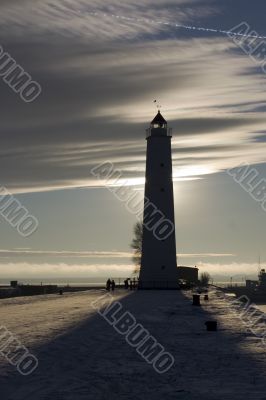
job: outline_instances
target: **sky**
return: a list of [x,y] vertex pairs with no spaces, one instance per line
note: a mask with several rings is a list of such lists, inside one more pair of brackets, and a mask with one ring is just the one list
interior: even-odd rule
[[[96,166],[109,160],[122,175],[121,182],[126,183],[142,200],[145,169],[145,132],[157,111],[156,104],[160,104],[162,113],[173,131],[172,143],[176,233],[178,264],[198,267],[214,276],[257,276],[259,256],[263,265],[265,260],[266,212],[226,171],[244,162],[257,169],[260,179],[266,178],[265,154],[266,148],[265,114],[266,106],[266,76],[259,60],[243,51],[237,42],[224,33],[245,22],[256,36],[266,36],[264,18],[266,6],[261,0],[222,0],[127,0],[123,2],[115,0],[90,2],[82,0],[1,0],[0,5],[0,46],[41,86],[42,92],[34,102],[25,103],[0,76],[0,154],[0,181],[38,221],[38,228],[30,237],[22,237],[0,214],[0,279],[63,277],[111,277],[129,276],[134,269],[130,245],[136,218],[91,171]],[[256,45],[265,41],[257,39]]]

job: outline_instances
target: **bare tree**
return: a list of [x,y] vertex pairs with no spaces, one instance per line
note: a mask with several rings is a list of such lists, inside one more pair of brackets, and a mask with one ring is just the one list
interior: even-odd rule
[[200,279],[200,285],[203,286],[208,286],[210,279],[211,278],[209,273],[205,272],[201,274]]
[[137,222],[134,226],[133,233],[134,231],[134,237],[131,243],[131,247],[134,251],[134,254],[132,258],[133,263],[136,265],[135,273],[139,272],[140,267],[141,263],[142,247],[143,228],[143,224],[141,222]]

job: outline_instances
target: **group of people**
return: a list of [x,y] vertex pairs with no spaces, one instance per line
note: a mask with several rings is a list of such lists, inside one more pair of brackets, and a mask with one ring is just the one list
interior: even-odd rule
[[128,278],[124,281],[124,285],[125,289],[127,289],[134,290],[138,288],[138,285],[139,279],[134,278],[132,279]]
[[[128,278],[124,280],[124,287],[126,290],[131,289],[129,290],[134,290],[138,288],[139,280],[139,279],[134,278],[132,279]],[[114,279],[111,279],[109,277],[106,283],[106,290],[109,291],[111,290],[114,291],[116,286]]]
[[109,278],[106,283],[106,290],[108,291],[112,290],[113,292],[115,289],[115,282],[112,278],[112,280]]

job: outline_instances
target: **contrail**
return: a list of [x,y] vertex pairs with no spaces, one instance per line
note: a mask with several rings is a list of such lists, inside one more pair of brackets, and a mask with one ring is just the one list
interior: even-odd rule
[[163,25],[172,27],[180,29],[184,29],[194,31],[199,31],[215,33],[226,35],[238,36],[241,37],[259,39],[266,39],[266,36],[262,36],[258,35],[241,33],[230,31],[220,29],[216,29],[203,27],[194,26],[178,24],[178,23],[155,20],[147,18],[126,17],[126,16],[111,14],[92,12],[88,12],[88,14],[95,16],[101,17],[105,17],[109,18],[118,19],[131,22],[143,22],[147,23]]

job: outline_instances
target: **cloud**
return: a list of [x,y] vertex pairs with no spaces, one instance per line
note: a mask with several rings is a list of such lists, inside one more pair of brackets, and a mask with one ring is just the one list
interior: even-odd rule
[[114,277],[126,277],[131,275],[134,271],[134,266],[126,264],[122,265],[110,264],[101,264],[93,265],[75,264],[55,263],[51,264],[47,263],[39,264],[35,264],[23,262],[18,263],[12,263],[0,264],[0,273],[2,279],[17,279],[42,278],[52,279],[55,278],[82,278],[86,277],[87,279],[91,278],[100,277],[105,278],[111,275]]
[[226,264],[218,263],[209,263],[199,262],[197,265],[200,273],[204,272],[208,272],[211,276],[218,276],[237,277],[241,276],[242,278],[246,276],[249,277],[257,277],[258,273],[258,263],[241,263],[235,262]]
[[106,259],[113,258],[128,258],[132,257],[132,253],[127,252],[109,251],[67,251],[63,250],[57,251],[53,251],[22,249],[12,250],[8,250],[0,249],[0,258],[15,257],[57,257],[66,258],[64,257],[71,258],[108,258]]
[[154,24],[128,23],[105,17],[99,20],[89,12],[121,13],[141,17],[148,13],[150,18],[174,18],[186,22],[196,17],[213,15],[217,13],[215,2],[187,1],[170,1],[166,3],[136,0],[123,3],[113,0],[107,4],[101,0],[94,2],[93,11],[86,1],[34,1],[1,2],[0,22],[3,29],[4,48],[42,85],[43,94],[34,104],[24,104],[2,81],[0,96],[2,106],[0,113],[1,121],[0,182],[13,192],[29,192],[67,188],[99,186],[90,173],[92,166],[109,159],[122,171],[124,179],[143,178],[145,166],[145,143],[144,132],[155,112],[152,100],[159,97],[166,117],[173,128],[173,158],[174,176],[182,179],[202,177],[234,166],[244,159],[250,164],[264,162],[266,143],[254,140],[258,132],[264,129],[263,105],[265,101],[264,76],[255,71],[253,62],[246,56],[235,52],[235,45],[227,38],[186,35]]
[[[87,279],[100,277],[105,278],[109,276],[118,277],[126,277],[131,275],[134,271],[134,266],[128,263],[120,264],[89,264],[46,263],[10,262],[8,263],[0,263],[0,272],[2,279],[10,279],[45,278],[53,279],[54,278],[82,278],[86,277]],[[199,269],[199,273],[205,272],[209,272],[211,276],[216,277],[219,279],[234,277],[235,281],[244,276],[256,278],[258,274],[258,265],[250,263],[230,263],[226,264],[220,263],[205,263],[201,262],[196,265]]]
[[[174,18],[180,22],[183,22],[194,17],[204,17],[216,13],[215,8],[211,5],[212,1],[186,0],[169,0],[165,3],[159,0],[138,0],[121,2],[117,0],[111,0],[107,3],[103,0],[95,0],[91,6],[86,0],[77,0],[74,2],[71,0],[56,0],[52,2],[48,0],[24,0],[22,5],[21,0],[15,0],[11,1],[2,1],[0,7],[1,12],[0,17],[1,24],[4,32],[12,23],[12,35],[28,32],[38,37],[41,34],[50,34],[56,32],[62,36],[71,37],[76,36],[84,38],[95,37],[95,31],[97,31],[97,38],[107,40],[122,37],[120,36],[132,37],[136,37],[136,31],[140,34],[153,33],[162,29],[162,27],[155,24],[144,24],[140,19],[147,16],[149,19]],[[114,14],[125,15],[129,17],[134,17],[132,21],[119,19],[114,16]]]
[[[61,250],[57,251],[47,250],[36,250],[19,248],[8,250],[4,249],[0,249],[0,258],[17,257],[42,257],[81,258],[118,258],[132,258],[133,253],[128,252],[110,251],[71,251]],[[188,254],[190,253],[183,254],[181,253],[176,255],[181,258],[188,257],[231,257],[236,255],[229,253],[200,253]]]
[[183,258],[201,258],[218,257],[234,257],[237,255],[230,253],[180,253],[182,254],[177,254],[178,257]]

